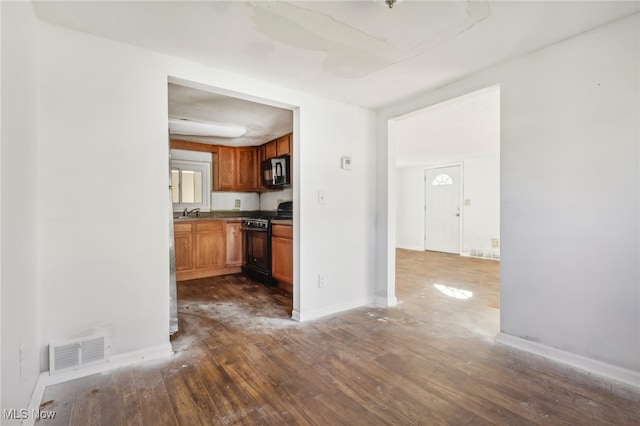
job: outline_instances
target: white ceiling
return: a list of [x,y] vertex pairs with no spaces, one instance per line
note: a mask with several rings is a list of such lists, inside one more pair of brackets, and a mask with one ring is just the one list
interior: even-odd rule
[[205,91],[170,83],[168,87],[168,106],[170,118],[175,118],[245,127],[247,131],[244,136],[236,138],[228,138],[176,135],[171,135],[172,139],[231,146],[257,146],[292,132],[293,128],[293,111]]
[[[383,1],[364,0],[360,1],[309,1],[295,2],[253,1],[190,1],[34,2],[36,13],[41,19],[89,33],[124,42],[342,101],[372,108],[384,106],[416,93],[434,88],[491,65],[543,47],[640,10],[640,2],[586,1],[489,2],[485,1],[399,1],[393,9],[386,8]],[[404,135],[397,158],[399,166],[438,164],[481,156],[497,148],[483,145],[482,141],[492,140],[499,117],[471,113],[483,109],[482,102],[492,102],[490,94],[476,95],[461,102],[448,103],[398,121],[398,132]],[[169,88],[169,113],[171,117],[240,125],[249,129],[244,137],[233,139],[173,136],[178,139],[237,146],[258,145],[293,131],[292,111],[171,84]]]
[[432,166],[449,164],[468,159],[499,156],[500,146],[500,92],[498,87],[494,86],[417,111],[392,120],[390,124],[390,135],[396,142],[396,166],[401,167]]
[[537,49],[640,10],[640,2],[583,1],[488,2],[479,0],[469,3],[462,1],[401,1],[391,10],[381,1],[354,1],[275,2],[269,1],[186,1],[128,2],[52,1],[34,2],[37,15],[44,20],[93,34],[181,57],[207,65],[369,108],[384,106],[416,93],[434,88],[496,63]]

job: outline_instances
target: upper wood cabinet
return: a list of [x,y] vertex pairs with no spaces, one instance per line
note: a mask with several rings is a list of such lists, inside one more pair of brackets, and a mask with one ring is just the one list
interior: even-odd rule
[[236,173],[237,168],[236,153],[235,148],[232,147],[218,146],[217,169],[218,178],[217,181],[217,190],[236,190]]
[[288,154],[292,153],[291,144],[292,134],[288,134],[283,136],[264,145],[265,149],[265,157],[266,159]]
[[215,190],[224,191],[243,191],[250,190],[255,191],[258,187],[258,165],[256,147],[231,147],[219,146],[217,152],[217,161],[215,166],[217,175]]
[[287,154],[291,154],[291,134],[289,134],[281,137],[276,140],[277,148],[277,156],[279,156]]
[[211,145],[199,143],[171,140],[171,148],[210,152],[214,153],[213,190],[218,191],[262,191],[266,189],[263,184],[262,171],[262,162],[267,159],[287,154],[292,156],[292,134],[288,134],[258,147],[234,147]]
[[277,140],[274,140],[264,145],[265,149],[265,158],[267,159],[272,158],[278,156],[277,149]]
[[266,188],[264,184],[262,173],[262,163],[266,158],[266,145],[256,147],[257,164],[256,168],[257,190],[263,190]]
[[236,173],[235,180],[235,190],[256,190],[258,186],[257,155],[257,151],[255,147],[242,147],[240,148],[236,148],[235,155],[236,153],[236,165],[235,169]]

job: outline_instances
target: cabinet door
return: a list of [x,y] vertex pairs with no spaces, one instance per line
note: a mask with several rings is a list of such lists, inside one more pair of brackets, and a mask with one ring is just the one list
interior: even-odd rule
[[272,276],[281,283],[285,284],[285,288],[291,289],[293,282],[293,240],[287,238],[277,237],[272,237]]
[[242,266],[243,262],[243,252],[242,223],[228,222],[226,225],[226,266]]
[[175,249],[175,253],[176,271],[184,271],[193,269],[193,249],[194,251],[192,233],[190,232],[178,233],[174,233]]
[[217,179],[218,186],[217,190],[235,190],[236,180],[236,153],[234,147],[228,147],[220,146],[218,149],[218,158],[217,162],[218,168],[218,181]]
[[281,137],[276,140],[277,146],[277,155],[279,156],[292,153],[291,152],[291,134],[289,134]]
[[265,146],[265,154],[267,159],[272,158],[277,156],[277,140],[276,140],[266,143]]
[[196,223],[195,250],[195,255],[196,269],[209,268],[224,268],[226,263],[226,246],[224,225],[224,221],[214,221],[210,222],[204,222]]
[[236,174],[236,190],[255,190],[257,186],[256,157],[256,150],[252,147],[248,147],[246,148],[236,148],[237,163]]
[[256,170],[257,188],[261,190],[265,188],[262,173],[262,163],[266,158],[266,149],[265,145],[261,145],[263,146],[256,147],[256,155],[257,161]]

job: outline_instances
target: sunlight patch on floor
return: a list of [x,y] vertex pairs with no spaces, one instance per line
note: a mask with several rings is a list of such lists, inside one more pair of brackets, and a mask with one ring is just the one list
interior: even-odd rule
[[468,299],[473,296],[473,292],[468,290],[461,289],[454,287],[446,286],[441,284],[435,283],[434,287],[444,294],[451,297],[458,299]]

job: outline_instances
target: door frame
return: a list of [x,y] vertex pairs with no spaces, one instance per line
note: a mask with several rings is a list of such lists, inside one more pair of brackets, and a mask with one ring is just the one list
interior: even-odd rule
[[[293,146],[293,156],[292,160],[293,166],[291,184],[293,188],[293,201],[295,208],[293,214],[293,306],[291,316],[292,321],[301,321],[303,314],[301,294],[301,260],[303,256],[301,248],[302,233],[300,223],[300,211],[304,208],[300,189],[301,183],[300,153],[301,137],[301,109],[299,105],[290,104],[252,94],[224,88],[207,83],[197,79],[168,75],[164,88],[166,92],[166,83],[171,83],[191,88],[276,107],[293,111],[293,133],[291,142]],[[173,215],[170,215],[171,219],[171,227],[173,227]]]
[[459,199],[460,211],[458,252],[456,254],[460,255],[463,251],[464,231],[463,222],[464,224],[464,162],[460,161],[461,162],[445,163],[440,165],[425,167],[423,173],[423,250],[427,252],[426,245],[427,242],[426,237],[426,227],[427,213],[426,209],[427,201],[426,197],[427,183],[427,171],[437,169],[452,167],[459,167],[460,173],[460,180],[458,184],[459,188]]

